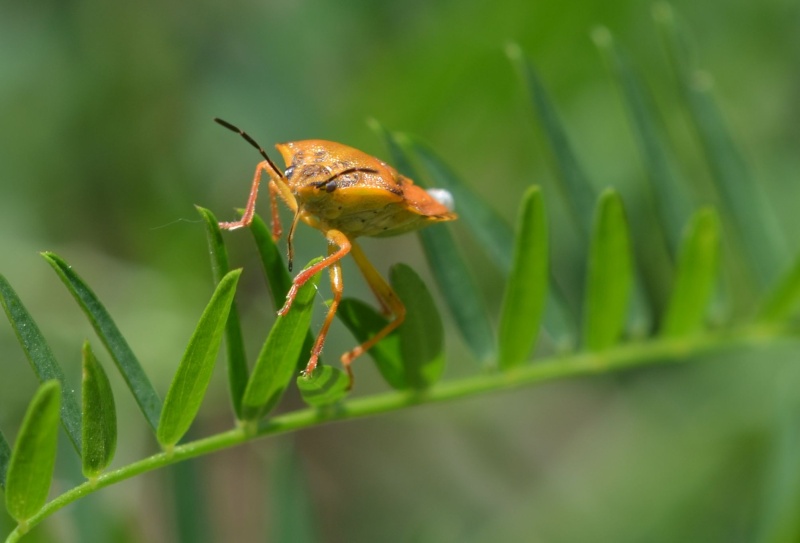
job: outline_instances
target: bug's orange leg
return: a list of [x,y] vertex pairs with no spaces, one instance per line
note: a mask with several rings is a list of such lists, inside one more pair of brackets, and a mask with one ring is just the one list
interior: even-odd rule
[[[332,265],[340,260],[350,252],[352,246],[350,240],[341,232],[334,229],[329,229],[325,234],[329,244],[329,255],[321,261],[302,270],[294,279],[283,306],[278,312],[278,315],[284,315],[289,311],[299,289],[312,277],[320,271]],[[335,245],[338,249],[332,250]]]
[[[329,270],[333,299],[330,305],[324,322],[318,334],[311,352],[311,356],[302,375],[308,376],[312,374],[318,363],[318,359],[322,351],[329,327],[333,321],[343,294],[343,284],[340,260],[337,260],[330,265]],[[329,255],[334,255],[337,251],[330,244],[329,249]],[[351,374],[349,374],[351,387],[353,379]]]
[[269,184],[270,194],[271,217],[272,237],[274,241],[277,241],[280,237],[282,233],[282,227],[281,225],[278,207],[277,197],[280,193],[274,180],[271,179]]
[[351,252],[354,259],[370,287],[378,299],[382,307],[388,309],[388,313],[393,314],[395,318],[382,329],[362,344],[342,355],[341,360],[343,366],[347,372],[350,379],[350,388],[353,384],[353,375],[351,367],[353,360],[370,349],[404,322],[406,313],[406,308],[396,293],[369,261],[357,243],[351,242]]
[[[239,221],[223,222],[218,223],[221,229],[232,230],[249,226],[252,221],[255,211],[255,207],[262,174],[266,172],[270,179],[270,193],[272,202],[273,220],[272,226],[274,236],[276,231],[276,221],[278,221],[277,205],[275,195],[279,195],[294,213],[297,208],[296,200],[287,185],[285,179],[279,176],[272,169],[267,161],[262,161],[257,165],[247,203],[242,217]],[[280,224],[278,222],[277,227],[278,234],[280,232]]]

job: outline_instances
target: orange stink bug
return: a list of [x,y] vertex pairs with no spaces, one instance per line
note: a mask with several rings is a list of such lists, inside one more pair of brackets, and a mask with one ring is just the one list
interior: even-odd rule
[[259,144],[244,131],[221,119],[214,119],[217,123],[239,134],[259,151],[264,160],[257,165],[249,197],[241,221],[219,223],[221,228],[231,230],[248,226],[253,219],[257,195],[262,173],[268,174],[272,220],[272,236],[277,240],[282,232],[277,202],[281,198],[294,214],[287,238],[289,271],[292,269],[294,228],[300,220],[322,232],[328,241],[328,256],[321,261],[304,269],[295,277],[279,315],[288,312],[300,287],[322,269],[329,268],[333,300],[314,344],[303,375],[311,375],[316,366],[329,328],[336,313],[343,291],[343,284],[340,260],[350,252],[376,297],[384,314],[395,317],[382,330],[360,345],[342,355],[341,361],[352,386],[353,378],[351,363],[399,326],[405,318],[405,307],[394,291],[368,260],[354,238],[361,236],[390,236],[405,233],[438,222],[454,220],[457,216],[452,211],[452,197],[444,190],[426,191],[382,161],[354,148],[338,143],[321,140],[307,140],[276,144],[287,166],[282,173]]

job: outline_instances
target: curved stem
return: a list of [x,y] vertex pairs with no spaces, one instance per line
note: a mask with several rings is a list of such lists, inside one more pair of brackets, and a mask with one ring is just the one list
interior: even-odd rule
[[326,409],[304,409],[288,413],[263,422],[257,426],[241,426],[225,432],[177,446],[171,450],[159,453],[102,475],[73,488],[50,501],[36,514],[9,534],[5,543],[15,543],[31,528],[58,510],[84,496],[110,485],[165,466],[271,435],[286,433],[328,422],[354,419],[398,410],[412,406],[456,399],[494,391],[506,390],[553,380],[604,373],[642,366],[685,362],[698,355],[771,345],[777,340],[798,341],[796,333],[779,328],[752,327],[733,333],[700,335],[688,338],[655,339],[638,343],[631,343],[596,353],[585,352],[551,357],[501,373],[490,373],[443,383],[423,391],[390,392],[352,400]]

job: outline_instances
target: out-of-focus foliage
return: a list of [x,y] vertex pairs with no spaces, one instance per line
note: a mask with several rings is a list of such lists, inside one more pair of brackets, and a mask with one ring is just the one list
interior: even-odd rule
[[[80,340],[93,332],[36,252],[51,249],[76,263],[111,312],[163,396],[187,338],[212,288],[202,225],[191,205],[201,203],[226,220],[243,204],[258,155],[210,121],[216,115],[241,125],[262,143],[317,137],[341,141],[386,158],[382,144],[363,121],[373,116],[390,129],[420,134],[511,223],[525,185],[542,184],[553,224],[550,230],[554,262],[574,260],[580,243],[554,193],[552,169],[522,89],[503,52],[506,42],[516,41],[534,61],[559,109],[590,180],[599,189],[612,183],[624,198],[635,236],[647,196],[637,189],[644,173],[616,87],[587,34],[596,23],[608,26],[642,71],[680,156],[681,173],[703,197],[709,197],[709,174],[679,100],[646,3],[629,0],[566,3],[507,1],[130,3],[79,0],[68,2],[5,3],[0,23],[0,267],[38,321],[72,382],[79,382]],[[319,429],[298,436],[294,452],[306,469],[319,532],[341,541],[545,540],[550,541],[749,541],[754,516],[780,517],[797,474],[791,461],[800,451],[791,431],[798,419],[796,352],[778,347],[758,360],[741,353],[733,363],[646,370],[617,379],[582,380],[478,400]],[[674,3],[690,32],[699,62],[711,72],[722,111],[785,231],[798,232],[800,79],[799,4],[789,1],[694,3]],[[276,509],[264,483],[280,451],[266,443],[202,460],[198,498],[211,513],[209,540],[262,541]],[[187,492],[162,472],[137,487],[114,488],[66,513],[80,541],[167,541],[192,512],[170,503]],[[244,267],[239,298],[251,361],[274,313],[248,235],[230,243],[232,265]],[[8,326],[0,326],[0,428],[11,438],[37,385]],[[145,425],[131,399],[119,393],[120,432],[117,462],[140,458]],[[364,243],[384,271],[397,260],[419,263],[421,251],[412,237]],[[201,427],[216,428],[228,401],[219,370],[197,421]],[[498,308],[503,289],[493,265],[476,255],[471,262],[487,298]],[[325,252],[320,235],[302,230],[296,241],[299,263]],[[384,386],[368,361],[359,361],[359,386],[366,391]],[[336,325],[327,349],[336,354],[355,344],[343,327]],[[451,340],[448,371],[458,375],[467,347]],[[369,296],[356,273],[346,273],[348,295]],[[108,375],[115,391],[125,387],[119,376]],[[780,541],[766,524],[763,541]],[[798,241],[790,238],[787,257],[798,252]]]

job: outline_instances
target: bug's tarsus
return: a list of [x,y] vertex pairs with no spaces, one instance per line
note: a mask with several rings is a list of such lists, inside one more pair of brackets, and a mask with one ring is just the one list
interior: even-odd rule
[[213,118],[214,121],[224,127],[240,135],[252,146],[257,149],[263,158],[265,159],[272,169],[278,176],[283,178],[284,176],[280,169],[277,168],[264,149],[251,136],[241,129],[234,125],[226,121],[219,118]]

